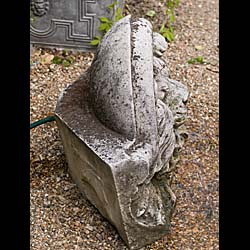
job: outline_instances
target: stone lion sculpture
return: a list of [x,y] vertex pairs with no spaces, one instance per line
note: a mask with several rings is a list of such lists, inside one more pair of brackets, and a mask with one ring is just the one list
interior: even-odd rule
[[179,152],[187,136],[184,126],[187,111],[186,104],[188,97],[188,90],[186,86],[177,81],[170,79],[166,63],[162,57],[167,48],[167,43],[161,35],[152,31],[152,25],[146,20],[141,18],[134,20],[130,16],[126,16],[114,25],[103,38],[101,43],[98,47],[94,60],[88,71],[66,89],[59,98],[56,109],[56,118],[69,166],[69,171],[83,193],[116,228],[130,249],[137,249],[158,239],[168,232],[171,218],[176,202],[176,198],[171,188],[172,175],[179,157]]

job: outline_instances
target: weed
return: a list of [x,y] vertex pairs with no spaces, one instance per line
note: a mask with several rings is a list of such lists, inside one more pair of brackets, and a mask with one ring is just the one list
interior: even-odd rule
[[166,12],[166,19],[165,23],[161,26],[159,33],[164,37],[170,42],[172,42],[174,39],[174,31],[173,24],[175,21],[175,7],[176,9],[179,5],[179,0],[168,0],[166,4],[167,9]]
[[146,16],[153,17],[157,14],[156,13],[154,10],[149,10],[146,14]]
[[99,44],[101,40],[101,37],[99,36],[95,36],[94,38],[90,43],[90,44],[95,46]]
[[55,56],[52,61],[52,63],[57,64],[61,64],[62,62],[62,58],[58,56]]
[[108,31],[111,27],[113,25],[113,21],[108,19],[109,18],[104,17],[100,17],[99,19],[101,23],[98,29],[99,29],[99,30],[104,32],[104,34],[108,32]]
[[189,63],[187,64],[197,64],[195,63],[203,64],[208,62],[205,62],[202,56],[197,56],[199,57],[189,59],[187,62]]
[[74,63],[75,60],[74,59],[72,56],[68,56],[62,57],[58,56],[54,56],[53,60],[52,61],[53,64],[61,64],[65,67],[67,67]]
[[160,31],[159,31],[162,36],[166,38],[169,42],[172,42],[174,39],[174,30],[172,26],[171,26],[168,28],[166,28],[164,24],[163,24],[160,29]]
[[107,6],[107,9],[110,11],[114,11],[114,15],[113,20],[106,17],[102,16],[99,18],[100,22],[100,25],[98,29],[100,31],[102,31],[102,36],[95,36],[93,40],[89,43],[94,46],[95,46],[99,45],[103,36],[107,33],[114,23],[118,21],[122,18],[123,18],[122,11],[123,10],[119,7],[115,9],[115,8],[118,3],[119,2],[115,1],[113,3]]

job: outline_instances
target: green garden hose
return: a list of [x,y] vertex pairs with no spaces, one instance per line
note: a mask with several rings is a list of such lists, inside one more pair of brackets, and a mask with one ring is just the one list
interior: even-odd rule
[[48,122],[55,121],[55,116],[48,116],[44,118],[30,124],[30,129],[34,128],[38,126]]

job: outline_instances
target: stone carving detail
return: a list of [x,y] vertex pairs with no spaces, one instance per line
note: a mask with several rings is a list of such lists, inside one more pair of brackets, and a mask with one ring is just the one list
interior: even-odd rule
[[187,136],[184,126],[187,111],[186,104],[188,97],[187,87],[180,82],[170,79],[166,63],[162,57],[167,48],[167,44],[164,38],[158,33],[153,33],[151,24],[145,19],[132,20],[130,16],[126,16],[112,27],[110,31],[106,34],[97,50],[96,56],[89,70],[77,81],[64,91],[57,102],[56,113],[57,121],[72,176],[84,194],[116,228],[130,249],[138,249],[168,233],[171,217],[175,206],[176,198],[171,188],[172,175],[179,158],[179,153]]
[[31,9],[34,15],[38,16],[42,16],[46,14],[49,9],[49,1],[47,0],[32,0],[31,3]]
[[[93,37],[93,24],[95,14],[88,11],[91,5],[96,4],[96,0],[88,0],[90,1],[82,0],[74,1],[75,5],[75,9],[71,10],[72,9],[64,10],[59,8],[65,8],[63,4],[59,5],[57,10],[55,7],[50,11],[52,12],[51,16],[46,17],[46,20],[39,19],[36,23],[31,25],[31,34],[34,38],[41,39],[52,39],[53,41],[53,36],[59,36],[58,33],[61,28],[64,28],[65,32],[65,41],[76,42],[82,42]],[[34,14],[38,13],[38,9],[40,14],[39,15],[41,18],[45,13],[44,9],[46,4],[47,8],[49,3],[41,0],[37,0],[32,2],[31,3],[31,8],[35,10]],[[73,14],[77,16],[76,20],[71,19]],[[65,15],[62,17],[61,11],[65,12]],[[75,28],[78,26],[82,27],[82,30]],[[46,23],[48,27],[44,28],[44,23]],[[54,45],[58,45],[59,40]],[[65,1],[64,5],[66,5],[66,0]],[[84,35],[83,31],[86,30]],[[39,1],[39,6],[37,2],[37,1]]]
[[168,221],[174,209],[176,198],[170,187],[172,173],[179,158],[179,151],[183,144],[184,140],[187,136],[186,132],[180,128],[184,121],[186,116],[186,109],[185,104],[187,100],[188,94],[186,87],[178,82],[171,80],[168,73],[166,62],[161,58],[162,54],[167,49],[167,44],[164,38],[157,33],[153,33],[153,43],[154,55],[153,59],[154,79],[156,103],[156,114],[158,134],[158,156],[151,167],[151,172],[144,183],[138,186],[138,190],[132,199],[131,210],[136,222],[146,227],[151,226],[164,225],[170,221]]
[[[108,10],[107,6],[113,2],[113,0],[104,0],[100,1],[94,0],[54,0],[49,2],[48,0],[31,0],[31,10],[35,16],[34,20],[30,23],[30,37],[31,43],[46,47],[54,47],[67,48],[87,51],[96,49],[96,47],[91,45],[90,43],[94,36],[101,35],[101,33],[98,29],[100,24],[99,17],[104,16],[111,19],[114,13]],[[124,4],[124,0],[117,0],[119,7],[123,8]]]

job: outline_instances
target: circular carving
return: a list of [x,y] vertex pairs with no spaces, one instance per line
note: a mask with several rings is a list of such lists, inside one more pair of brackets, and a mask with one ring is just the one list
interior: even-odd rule
[[42,16],[46,14],[49,9],[49,1],[47,0],[35,0],[31,1],[31,9],[34,15],[41,17]]

